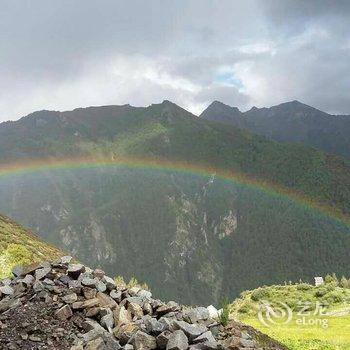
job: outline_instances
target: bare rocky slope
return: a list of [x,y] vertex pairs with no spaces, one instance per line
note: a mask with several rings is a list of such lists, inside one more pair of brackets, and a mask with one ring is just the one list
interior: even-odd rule
[[248,327],[232,322],[225,327],[219,322],[217,310],[211,307],[185,307],[171,301],[167,303],[152,298],[151,292],[135,287],[129,289],[118,285],[100,269],[93,270],[81,264],[71,262],[71,257],[65,256],[51,262],[35,263],[24,267],[16,266],[13,270],[14,277],[0,281],[0,349],[14,350],[19,349],[101,350],[116,349],[139,350],[164,349],[169,350],[202,350],[230,349],[234,350],[275,349],[284,350],[283,346]]

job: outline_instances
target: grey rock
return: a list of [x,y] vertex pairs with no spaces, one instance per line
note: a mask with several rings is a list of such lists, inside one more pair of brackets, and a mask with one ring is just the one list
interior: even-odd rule
[[96,287],[99,292],[105,292],[107,288],[106,284],[101,281],[99,281],[96,283]]
[[0,288],[0,292],[4,295],[12,295],[14,294],[14,290],[11,286],[7,285],[2,286]]
[[83,294],[86,300],[87,299],[92,299],[96,297],[97,293],[96,289],[87,287],[83,287],[82,290]]
[[141,318],[144,314],[143,315],[143,310],[141,306],[136,303],[129,303],[128,308],[128,310],[133,317],[137,318]]
[[155,349],[157,348],[157,344],[156,339],[152,336],[146,333],[139,330],[140,331],[137,331],[133,338],[133,343],[135,350],[150,350]]
[[102,279],[102,281],[106,286],[108,290],[112,290],[112,289],[116,288],[116,284],[114,280],[111,278],[107,276],[104,276]]
[[216,343],[216,341],[211,331],[207,331],[199,336],[193,340],[193,343],[198,343],[207,342]]
[[71,304],[77,301],[78,297],[76,293],[72,293],[62,297],[62,299],[65,303],[70,304]]
[[55,316],[60,320],[65,320],[71,317],[73,314],[72,310],[69,305],[65,305],[55,312]]
[[63,264],[69,264],[71,262],[72,258],[71,256],[64,256],[60,258],[60,263]]
[[169,331],[165,331],[158,335],[156,339],[158,348],[163,349],[165,349],[167,345],[169,338],[172,333]]
[[114,319],[112,311],[109,309],[105,309],[106,313],[104,316],[102,316],[100,321],[101,325],[107,329],[111,334],[114,326]]
[[240,343],[241,346],[247,348],[252,348],[256,347],[256,343],[254,341],[246,339],[241,338]]
[[133,350],[134,348],[135,347],[131,344],[127,344],[124,346],[124,350]]
[[81,284],[84,286],[89,287],[95,287],[97,282],[98,282],[95,278],[85,277],[84,276],[81,280]]
[[81,264],[69,264],[67,270],[67,274],[73,278],[76,279],[80,276],[80,274],[84,272],[85,271],[85,267]]
[[138,292],[139,292],[141,288],[134,286],[136,287],[129,288],[128,291],[129,295],[132,296],[136,296]]
[[105,272],[103,270],[99,269],[95,269],[93,272],[93,276],[99,279],[103,278],[105,276]]
[[110,293],[110,297],[114,299],[115,301],[120,302],[121,300],[122,295],[121,291],[113,290]]
[[147,314],[152,315],[153,313],[153,309],[150,303],[149,302],[145,302],[143,305],[143,310],[145,314]]
[[44,268],[37,269],[35,272],[35,276],[36,280],[40,280],[47,276],[51,271],[51,267],[42,267]]
[[209,317],[209,312],[207,308],[203,307],[198,307],[196,308],[190,309],[187,313],[187,315],[191,323],[196,323],[199,321],[203,320],[207,320]]
[[184,321],[174,321],[175,327],[182,330],[187,335],[190,340],[192,340],[198,337],[202,334],[206,332],[208,329],[204,325],[200,324],[190,324]]
[[149,318],[143,323],[145,323],[146,329],[148,333],[157,335],[165,331],[166,325],[163,323],[154,318]]
[[161,322],[164,326],[164,330],[168,330],[173,331],[177,329],[174,324],[174,320],[163,316],[163,318],[162,316],[159,320],[160,324]]
[[141,289],[137,292],[137,296],[138,296],[149,299],[152,298],[152,293],[149,291],[142,289]]
[[97,338],[92,340],[91,340],[88,342],[85,348],[85,350],[106,350],[106,348],[104,340],[100,337]]
[[188,339],[184,332],[182,330],[178,330],[174,332],[170,335],[170,336],[167,343],[166,350],[186,350],[188,347]]

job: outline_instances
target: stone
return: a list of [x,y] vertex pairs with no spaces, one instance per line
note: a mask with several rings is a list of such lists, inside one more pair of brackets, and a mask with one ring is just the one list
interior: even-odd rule
[[81,344],[77,345],[75,345],[70,348],[70,350],[84,350],[83,347],[83,345]]
[[69,305],[65,305],[58,310],[55,313],[56,318],[58,318],[60,320],[65,320],[71,317],[73,314],[72,310]]
[[175,331],[170,335],[167,343],[166,350],[187,350],[189,344],[188,343],[188,339],[184,332],[182,330],[178,330],[176,331]]
[[100,302],[98,298],[92,298],[94,299],[89,299],[83,302],[82,307],[83,308],[88,308],[95,307],[100,305]]
[[129,288],[128,290],[128,294],[129,292],[130,296],[136,296],[137,294],[141,289],[141,288],[134,286],[136,287]]
[[209,312],[207,308],[203,307],[198,307],[191,309],[187,312],[187,316],[189,319],[191,323],[196,323],[199,321],[203,320],[207,320],[209,317]]
[[80,301],[76,301],[78,302],[74,302],[71,306],[73,310],[83,309],[84,302]]
[[204,325],[200,324],[190,324],[184,321],[174,321],[175,326],[184,332],[190,340],[192,340],[198,337],[202,334],[206,332],[208,329]]
[[40,337],[34,334],[30,334],[32,335],[29,335],[29,340],[33,342],[41,342],[42,340]]
[[85,350],[105,350],[106,348],[104,341],[101,337],[99,337],[95,339],[88,342],[85,348]]
[[256,347],[256,343],[252,340],[246,339],[241,338],[240,341],[240,345],[245,348],[252,348]]
[[140,331],[137,331],[133,338],[133,343],[132,341],[135,350],[150,350],[155,349],[157,348],[157,344],[156,339],[152,336],[146,333],[139,330]]
[[153,310],[151,304],[149,302],[145,302],[143,306],[144,315],[145,314],[153,315],[151,314],[153,314]]
[[34,284],[35,280],[34,276],[30,275],[25,275],[25,276],[21,281],[26,285],[28,286],[26,287],[32,286]]
[[61,298],[65,303],[70,304],[71,304],[77,301],[78,297],[76,293],[72,293],[67,295]]
[[127,310],[126,310],[124,306],[120,306],[116,308],[113,313],[114,314],[115,324],[118,326],[131,323],[132,319],[130,312]]
[[121,291],[113,290],[110,293],[110,297],[116,301],[116,302],[120,302],[122,297],[122,295]]
[[40,280],[47,276],[51,271],[51,267],[42,267],[44,268],[37,269],[35,272],[35,278],[36,280]]
[[93,276],[99,279],[103,278],[105,276],[105,272],[103,270],[99,269],[95,269],[93,272]]
[[16,265],[12,270],[13,275],[16,277],[22,277],[28,274],[34,274],[35,270],[39,268],[40,267],[40,263],[34,263],[24,266]]
[[161,306],[157,308],[156,313],[159,315],[163,315],[172,312],[177,311],[179,309],[179,305],[175,302],[171,301],[167,304],[161,305]]
[[134,348],[132,344],[125,344],[124,349],[125,350],[133,350]]
[[102,326],[106,328],[111,334],[114,326],[114,319],[113,314],[111,310],[108,310],[107,314],[102,317],[101,318],[100,322]]
[[69,264],[67,270],[68,277],[69,276],[73,278],[76,279],[80,276],[81,273],[85,272],[85,267],[81,264]]
[[86,310],[86,317],[93,317],[97,316],[100,312],[101,309],[98,307],[93,307]]
[[107,289],[106,284],[101,281],[99,281],[96,283],[96,287],[99,292],[105,292]]
[[60,258],[60,263],[63,264],[69,264],[71,262],[72,258],[71,256],[64,256]]
[[215,319],[219,318],[219,314],[217,309],[212,305],[208,306],[207,309],[209,314],[209,318],[211,318]]
[[198,343],[207,342],[216,343],[216,341],[211,331],[207,331],[199,336],[193,340],[193,343]]
[[96,296],[99,300],[100,306],[103,307],[111,308],[112,309],[117,306],[117,303],[109,296],[103,293],[99,292],[98,292]]
[[0,292],[4,295],[12,295],[14,294],[14,290],[11,286],[7,285],[2,286],[0,288]]
[[161,333],[166,330],[165,329],[166,327],[164,323],[161,322],[154,318],[149,318],[143,323],[145,323],[146,329],[148,333],[157,335]]
[[165,331],[158,335],[156,339],[158,348],[162,349],[166,349],[167,344],[170,336],[172,334],[171,332],[166,330],[167,331]]
[[137,296],[139,296],[147,299],[151,299],[152,297],[152,293],[149,291],[142,289],[138,291]]
[[111,278],[107,276],[104,276],[102,279],[102,281],[106,286],[108,290],[112,290],[112,289],[116,288],[116,284],[114,280]]
[[144,315],[143,312],[142,307],[139,305],[135,303],[129,303],[128,307],[128,311],[130,312],[133,317],[140,318]]
[[96,289],[87,287],[83,287],[82,290],[83,294],[86,300],[87,299],[91,299],[95,298],[97,293]]
[[222,343],[221,343],[224,348],[235,350],[240,348],[240,338],[233,336],[231,336],[222,341]]
[[130,338],[138,331],[138,328],[136,324],[134,323],[128,323],[130,324],[126,324],[119,326],[118,326],[113,329],[113,333],[115,337],[119,340],[122,345],[124,345],[129,342]]
[[87,277],[83,277],[81,281],[81,283],[83,286],[90,287],[95,287],[97,282],[99,281],[94,278]]

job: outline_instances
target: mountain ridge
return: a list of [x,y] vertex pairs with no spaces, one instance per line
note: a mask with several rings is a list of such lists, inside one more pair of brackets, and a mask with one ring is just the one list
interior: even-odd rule
[[[250,289],[262,284],[303,278],[311,279],[316,275],[331,272],[343,274],[348,265],[349,227],[331,216],[314,210],[307,205],[294,202],[287,196],[274,196],[258,187],[210,176],[211,172],[197,173],[187,169],[165,169],[161,167],[115,167],[103,166],[103,162],[95,167],[67,167],[20,173],[0,179],[0,211],[31,228],[48,241],[70,252],[80,260],[102,266],[106,271],[148,281],[152,289],[164,294],[158,296],[190,303],[216,303],[225,295],[231,297],[246,289]],[[19,163],[35,160],[94,157],[99,159],[140,158],[197,164],[206,169],[221,169],[228,172],[241,172],[261,181],[287,187],[293,193],[300,194],[343,214],[349,213],[350,167],[341,157],[333,157],[310,147],[280,143],[239,128],[199,118],[169,101],[147,107],[98,107],[63,113],[46,118],[44,113],[39,114],[39,118],[26,118],[15,125],[0,128],[0,158],[2,166],[11,160]]]
[[227,105],[215,103],[210,105],[200,114],[200,118],[216,121],[242,128],[257,134],[266,136],[279,142],[297,142],[314,147],[331,154],[337,154],[350,160],[350,115],[332,115],[313,107],[298,101],[294,100],[270,107],[256,108],[243,112]]

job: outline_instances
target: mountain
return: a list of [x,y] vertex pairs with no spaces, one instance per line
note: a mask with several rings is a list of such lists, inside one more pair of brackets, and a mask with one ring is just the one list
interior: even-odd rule
[[19,264],[27,264],[47,259],[48,256],[52,258],[57,257],[63,254],[60,250],[43,241],[33,233],[19,225],[7,217],[0,215],[0,274],[0,279],[9,276],[13,267]]
[[215,100],[207,109],[203,111],[200,117],[204,119],[218,121],[246,129],[254,133],[266,136],[280,142],[299,142],[319,149],[331,154],[336,154],[344,157],[350,159],[350,115],[331,115],[297,101],[292,101],[268,108],[258,108],[254,107],[250,110],[245,112],[240,112],[237,108],[228,106]]
[[[232,126],[199,118],[168,101],[143,108],[126,105],[82,108],[67,112],[42,111],[33,113],[15,122],[7,122],[0,125],[0,160],[4,169],[21,169],[0,178],[0,210],[32,229],[48,241],[70,252],[81,261],[101,267],[109,274],[117,274],[147,282],[158,297],[177,300],[189,304],[218,303],[223,296],[234,297],[243,290],[255,288],[259,285],[303,278],[308,279],[334,271],[339,274],[345,274],[349,266],[350,229],[343,219],[350,211],[350,165],[340,157],[333,157],[315,149],[301,145],[279,143]],[[50,162],[56,158],[70,161],[51,168],[35,168],[35,161]],[[130,159],[130,163],[113,166],[109,163],[119,157]],[[231,181],[221,175],[235,172],[239,181]],[[81,163],[85,157],[97,159],[91,166]],[[322,212],[311,208],[316,205],[325,206]],[[142,160],[133,167],[134,158]],[[16,162],[12,168],[5,164]]]

